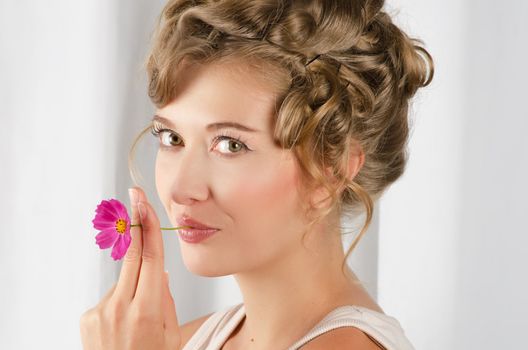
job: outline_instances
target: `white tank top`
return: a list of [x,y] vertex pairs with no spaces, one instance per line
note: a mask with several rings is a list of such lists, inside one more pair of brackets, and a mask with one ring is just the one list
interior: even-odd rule
[[[391,316],[364,307],[352,305],[343,305],[330,312],[304,336],[286,350],[296,350],[318,336],[331,330],[342,327],[357,327],[387,350],[415,350],[405,334],[398,320]],[[245,311],[243,303],[222,309],[212,314],[193,335],[182,350],[219,350],[245,316]]]

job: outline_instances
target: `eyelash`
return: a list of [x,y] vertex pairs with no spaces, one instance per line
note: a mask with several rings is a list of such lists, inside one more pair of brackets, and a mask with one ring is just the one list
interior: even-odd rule
[[[243,152],[239,152],[231,153],[231,155],[227,155],[222,153],[222,155],[227,157],[231,157],[239,153],[246,153],[252,151],[245,143],[240,136],[236,136],[227,134],[221,134],[214,136],[213,140],[216,146],[217,141],[228,140],[232,140],[237,142],[243,147]],[[171,129],[166,128],[162,125],[154,122],[151,127],[151,134],[157,138],[164,132],[175,134]],[[160,147],[167,149],[173,146],[165,146],[160,140]]]

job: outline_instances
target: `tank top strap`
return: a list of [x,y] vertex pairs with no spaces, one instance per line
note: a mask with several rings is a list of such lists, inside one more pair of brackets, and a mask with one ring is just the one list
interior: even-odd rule
[[204,322],[193,335],[186,344],[182,350],[216,350],[220,349],[230,335],[245,315],[242,302],[222,309],[214,313],[204,321]]
[[[369,337],[386,350],[416,350],[407,338],[400,324],[396,318],[365,307],[352,305],[345,305],[336,308],[329,313],[304,336],[286,350],[297,350],[307,343],[320,335],[340,327],[355,327],[366,333]],[[212,314],[199,328],[187,343],[182,350],[219,350],[244,317],[245,313],[245,306],[241,303],[236,305],[227,307]]]
[[296,350],[316,337],[336,328],[345,327],[356,327],[365,333],[372,339],[387,350],[415,350],[413,346],[407,338],[399,322],[396,318],[374,310],[365,307],[352,305],[345,305],[336,308],[328,314],[303,337],[293,344],[288,350]]

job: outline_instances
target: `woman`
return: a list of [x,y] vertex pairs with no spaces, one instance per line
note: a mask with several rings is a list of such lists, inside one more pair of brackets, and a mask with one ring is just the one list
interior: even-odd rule
[[[169,1],[163,10],[146,66],[150,81],[148,94],[157,108],[153,121],[139,136],[150,130],[160,141],[156,164],[156,188],[172,224],[189,227],[179,231],[182,258],[189,271],[204,276],[234,275],[243,295],[243,302],[179,326],[163,265],[163,246],[158,217],[139,186],[131,192],[132,222],[143,226],[131,228],[132,239],[118,281],[98,305],[81,316],[81,332],[85,349],[390,349],[414,349],[397,320],[383,312],[345,262],[370,223],[374,202],[403,172],[406,160],[405,148],[408,137],[408,103],[419,87],[428,85],[433,75],[432,59],[424,48],[394,25],[382,8],[384,1],[177,1]],[[340,217],[346,212],[354,212],[365,207],[366,222],[345,255],[341,237]]]

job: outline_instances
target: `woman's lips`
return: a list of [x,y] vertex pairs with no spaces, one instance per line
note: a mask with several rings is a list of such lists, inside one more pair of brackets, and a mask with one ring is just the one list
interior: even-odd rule
[[182,214],[177,220],[178,226],[185,226],[185,228],[179,229],[180,236],[183,241],[190,243],[196,243],[200,242],[209,237],[218,231],[220,229],[210,227],[200,222],[185,214]]
[[203,230],[210,229],[215,229],[217,228],[210,227],[196,220],[191,217],[184,214],[177,219],[177,222],[179,226],[189,226],[193,228],[194,229],[199,229]]
[[218,231],[220,230],[218,229],[202,229],[186,228],[182,228],[184,229],[179,229],[180,236],[182,240],[188,243],[198,243],[204,240],[212,235]]

